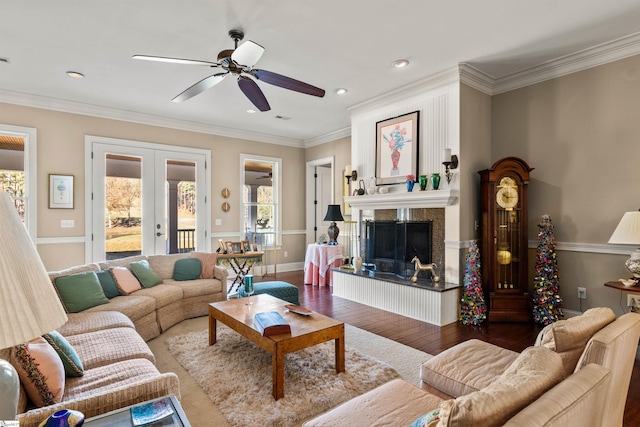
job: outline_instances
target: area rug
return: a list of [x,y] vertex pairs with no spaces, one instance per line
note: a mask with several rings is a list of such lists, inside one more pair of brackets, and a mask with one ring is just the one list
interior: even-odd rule
[[335,370],[334,342],[325,343],[287,355],[285,362],[285,397],[275,401],[272,396],[271,355],[227,327],[218,322],[217,345],[208,346],[208,331],[204,330],[177,336],[167,340],[168,350],[189,373],[209,397],[232,426],[292,426],[321,413],[347,400],[400,376],[396,370],[387,364],[346,346],[345,362],[346,372],[337,374]]

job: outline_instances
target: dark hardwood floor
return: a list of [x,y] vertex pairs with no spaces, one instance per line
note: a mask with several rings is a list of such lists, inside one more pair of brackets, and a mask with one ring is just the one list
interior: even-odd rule
[[[388,338],[433,355],[437,354],[454,345],[469,339],[476,338],[519,352],[533,344],[540,329],[532,324],[500,323],[485,323],[480,326],[466,326],[456,323],[440,327],[337,297],[332,297],[332,288],[303,285],[303,271],[279,272],[276,278],[296,285],[299,289],[300,304],[322,314]],[[640,426],[640,403],[635,401],[640,395],[640,360],[636,358],[625,410],[624,426],[635,427]],[[271,274],[257,281],[277,280]]]

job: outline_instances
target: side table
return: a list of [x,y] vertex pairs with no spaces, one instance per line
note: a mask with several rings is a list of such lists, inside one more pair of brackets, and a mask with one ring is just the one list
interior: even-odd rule
[[309,284],[323,286],[332,284],[332,275],[331,268],[339,268],[343,263],[344,254],[343,253],[344,249],[343,245],[337,245],[317,244],[313,243],[308,245],[305,257],[304,274],[304,283]]
[[237,290],[239,287],[244,285],[244,278],[249,272],[255,263],[261,263],[263,259],[263,252],[246,252],[248,253],[230,254],[218,254],[218,261],[222,264],[231,266],[231,267],[236,274],[236,276],[231,285],[231,291],[235,285]]
[[192,427],[175,395],[170,395],[133,405],[90,418],[86,419],[83,425],[90,427],[134,427],[131,415],[131,408],[159,400],[164,400],[168,401],[173,410],[173,414],[160,420],[152,425],[159,426]]
[[[619,290],[622,292],[636,293],[640,293],[640,286],[638,285],[628,287],[623,285],[620,281],[616,281],[605,282],[604,286]],[[629,307],[630,311],[638,311],[640,308],[638,301],[640,301],[640,296],[627,295],[626,305]]]
[[627,287],[622,284],[621,282],[617,281],[611,281],[604,284],[606,287],[610,287],[616,289],[627,292],[640,293],[640,286],[636,285],[636,286]]

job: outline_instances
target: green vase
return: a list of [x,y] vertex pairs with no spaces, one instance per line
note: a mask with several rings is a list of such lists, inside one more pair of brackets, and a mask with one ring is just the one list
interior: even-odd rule
[[426,175],[420,175],[419,178],[419,182],[420,190],[422,191],[426,190],[428,182],[428,176]]
[[440,177],[439,173],[433,173],[431,176],[431,182],[433,190],[438,190],[440,182]]

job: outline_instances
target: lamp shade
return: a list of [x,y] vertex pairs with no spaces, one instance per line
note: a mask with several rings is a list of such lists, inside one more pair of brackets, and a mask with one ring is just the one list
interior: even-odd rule
[[324,218],[324,221],[344,221],[344,219],[341,213],[340,205],[328,205],[327,213],[326,214]]
[[626,212],[623,216],[607,243],[616,244],[627,244],[640,245],[640,211],[633,211],[631,212]]
[[0,192],[0,349],[10,347],[30,340],[56,329],[67,321],[67,316],[36,249],[18,215],[13,202],[8,193]]

